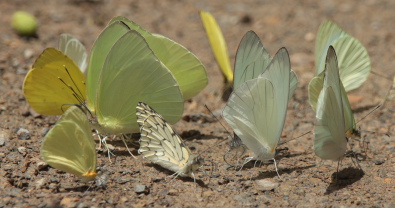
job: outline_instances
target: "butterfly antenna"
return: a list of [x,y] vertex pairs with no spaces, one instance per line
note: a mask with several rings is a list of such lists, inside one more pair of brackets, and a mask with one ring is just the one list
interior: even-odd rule
[[221,125],[229,135],[230,137],[231,135],[231,134],[222,123],[213,113],[208,107],[206,104],[204,105],[206,108],[210,113],[217,121],[217,123],[218,121]]
[[391,81],[393,80],[387,76],[384,75],[375,71],[371,70],[371,73],[375,75],[383,78]]
[[[207,109],[210,113],[224,129],[229,136],[228,137],[232,138],[231,134],[222,123],[214,114],[205,103],[206,110]],[[229,154],[230,150],[228,150],[223,157],[225,162],[230,166],[232,167],[236,167],[235,166],[231,164],[226,160],[226,156]],[[231,143],[231,147],[235,139],[235,135]],[[222,140],[222,141],[218,143],[218,144],[224,141],[226,140]]]
[[[79,95],[83,95],[82,94],[82,93],[78,87],[77,86],[74,80],[69,72],[68,68],[64,65],[65,70],[71,80],[79,93]],[[85,86],[85,82],[83,82],[84,84]],[[79,96],[81,97],[83,96]]]
[[358,124],[359,123],[371,114],[382,106],[384,104],[380,104],[376,106],[376,107],[363,117],[357,122],[355,123]]
[[282,145],[294,140],[304,136],[308,134],[312,133],[312,131],[308,131],[308,132],[301,134],[303,135],[298,136],[295,138],[293,138],[289,140],[278,144],[278,145]]
[[[219,120],[207,106],[206,104],[205,106],[209,111],[214,118],[223,126],[226,132],[230,135],[230,134],[229,132]],[[211,146],[207,148],[201,152],[200,152],[198,156],[199,156],[203,153],[212,148]],[[223,142],[227,140],[225,139],[223,140],[222,140],[216,143],[215,145],[218,145]]]

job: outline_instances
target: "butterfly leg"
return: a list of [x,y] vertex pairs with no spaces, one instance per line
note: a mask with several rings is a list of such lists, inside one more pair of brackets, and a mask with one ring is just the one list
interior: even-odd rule
[[127,150],[131,156],[135,159],[137,158],[130,152],[130,151],[127,145],[125,138],[126,137],[123,133],[121,138]]
[[274,163],[276,172],[280,180],[283,181],[283,180],[280,175],[279,176],[277,164],[275,158],[273,158]]
[[111,163],[112,163],[111,160],[111,155],[115,156],[111,151],[108,146],[106,142],[106,139],[109,137],[105,136],[102,140],[101,138],[101,141],[107,150],[108,158],[110,162]]

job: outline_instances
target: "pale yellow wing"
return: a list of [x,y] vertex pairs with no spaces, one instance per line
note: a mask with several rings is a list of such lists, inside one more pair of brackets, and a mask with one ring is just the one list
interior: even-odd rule
[[76,64],[69,58],[61,52],[53,48],[48,48],[40,55],[34,64],[32,69],[28,73],[25,78],[23,86],[23,92],[28,102],[36,112],[46,115],[61,115],[68,108],[72,105],[79,104],[85,101],[86,96],[85,77]]
[[76,106],[71,106],[64,114],[58,122],[46,135],[41,148],[41,154],[44,160],[50,165],[55,168],[78,176],[84,181],[89,181],[94,180],[97,175],[96,170],[96,165],[97,159],[94,140],[92,135],[89,121],[85,113]]
[[221,30],[218,24],[213,16],[209,13],[204,11],[200,11],[201,20],[202,20],[207,35],[215,57],[220,68],[221,69],[224,76],[228,85],[231,86],[233,83],[233,73],[230,62],[229,57],[227,46]]

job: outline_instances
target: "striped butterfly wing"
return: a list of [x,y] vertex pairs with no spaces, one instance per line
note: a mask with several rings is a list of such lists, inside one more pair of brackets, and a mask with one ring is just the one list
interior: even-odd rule
[[137,111],[136,114],[138,118],[137,122],[140,127],[141,137],[139,141],[140,145],[138,152],[151,161],[167,169],[177,173],[181,176],[190,176],[191,172],[191,166],[195,162],[194,157],[189,149],[182,140],[173,130],[169,124],[165,121],[163,117],[145,103],[140,102],[136,107]]

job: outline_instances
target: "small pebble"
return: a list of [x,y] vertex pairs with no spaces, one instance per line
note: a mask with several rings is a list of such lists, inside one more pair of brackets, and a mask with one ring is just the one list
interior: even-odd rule
[[149,192],[149,190],[146,185],[142,185],[138,184],[136,185],[135,186],[134,191],[139,194],[144,193],[144,194],[148,194]]
[[257,189],[261,190],[262,191],[268,191],[273,190],[279,186],[279,183],[273,182],[266,180],[257,180],[255,181],[258,186]]
[[377,165],[380,165],[384,163],[385,162],[384,159],[376,159],[372,160],[373,163]]
[[26,155],[26,148],[24,147],[18,147],[18,152],[22,154],[22,155]]
[[40,171],[48,167],[48,164],[45,162],[38,162],[37,165],[37,169]]
[[6,133],[2,132],[4,133],[0,133],[0,146],[4,146],[5,145],[5,141],[7,137]]
[[34,51],[31,49],[25,49],[23,54],[25,59],[29,59],[34,55]]
[[25,140],[31,139],[30,138],[30,133],[27,129],[21,128],[17,131],[18,139]]
[[44,186],[46,182],[45,178],[41,178],[40,180],[36,181],[35,186],[36,189],[40,189]]

